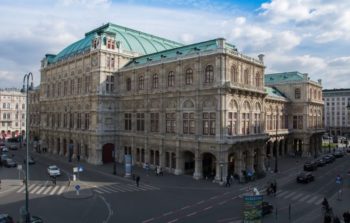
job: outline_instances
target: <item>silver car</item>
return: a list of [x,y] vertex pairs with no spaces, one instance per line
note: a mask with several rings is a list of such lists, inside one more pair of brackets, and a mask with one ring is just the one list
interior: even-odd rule
[[62,175],[61,174],[60,170],[56,165],[52,165],[48,167],[47,170],[50,177],[54,177]]

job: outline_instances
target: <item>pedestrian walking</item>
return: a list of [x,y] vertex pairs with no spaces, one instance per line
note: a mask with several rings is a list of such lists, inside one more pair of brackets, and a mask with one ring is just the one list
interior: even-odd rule
[[230,183],[231,178],[230,175],[227,175],[226,178],[226,185],[224,186],[229,187],[230,187],[231,184]]
[[274,196],[276,196],[277,188],[277,184],[275,181],[272,185],[272,189],[273,189]]
[[350,223],[350,215],[349,211],[347,211],[343,213],[343,217],[344,223]]
[[140,177],[141,176],[137,176],[136,179],[136,183],[137,187],[139,187]]

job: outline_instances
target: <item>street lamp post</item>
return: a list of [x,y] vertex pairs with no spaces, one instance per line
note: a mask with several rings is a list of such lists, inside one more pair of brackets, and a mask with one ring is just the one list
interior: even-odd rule
[[[23,87],[21,91],[22,93],[26,92],[26,141],[26,168],[25,187],[25,222],[28,223],[30,222],[29,203],[28,183],[29,179],[29,130],[29,116],[28,97],[28,92],[33,89],[33,76],[31,72],[28,72],[30,73],[24,75],[23,82]],[[30,80],[30,84],[29,86],[29,82]]]
[[278,147],[277,143],[278,137],[278,124],[279,116],[277,113],[276,120],[276,142],[275,146],[276,144],[275,159],[275,167],[274,172],[277,173],[278,171]]

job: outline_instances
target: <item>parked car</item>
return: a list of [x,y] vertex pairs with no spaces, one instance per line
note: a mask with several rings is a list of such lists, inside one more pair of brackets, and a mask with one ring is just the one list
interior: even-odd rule
[[[28,164],[31,165],[31,164],[35,164],[35,159],[34,161],[33,157],[30,156],[28,160]],[[25,165],[26,161],[26,158],[24,158],[23,162]]]
[[1,165],[5,165],[4,164],[6,160],[7,158],[8,160],[8,155],[6,154],[2,154],[0,158],[0,161]]
[[334,162],[335,158],[333,155],[327,155],[323,156],[323,158],[327,164],[330,163]]
[[336,157],[334,158],[340,158],[344,156],[343,152],[341,150],[337,150],[332,154]]
[[53,177],[61,175],[60,169],[55,165],[50,165],[52,166],[49,166],[47,170],[50,177]]
[[12,217],[7,214],[0,214],[0,223],[15,223],[15,222]]
[[17,150],[18,149],[17,145],[10,145],[9,148],[11,150]]
[[17,167],[17,163],[12,159],[9,158],[5,160],[4,165],[4,166],[9,168],[13,167]]
[[326,165],[326,163],[325,159],[321,157],[322,158],[318,158],[315,162],[316,162],[318,167],[322,167],[322,166]]
[[9,149],[7,147],[3,147],[1,150],[3,152],[9,152]]
[[314,176],[309,172],[304,172],[300,173],[297,177],[297,183],[308,183],[312,181],[314,181]]
[[304,171],[313,171],[317,169],[317,163],[314,161],[307,161],[304,165]]
[[273,205],[268,202],[264,201],[262,203],[262,216],[264,216],[273,212]]

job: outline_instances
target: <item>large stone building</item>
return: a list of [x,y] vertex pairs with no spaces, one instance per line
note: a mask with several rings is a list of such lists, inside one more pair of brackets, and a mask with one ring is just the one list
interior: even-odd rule
[[327,133],[333,136],[350,136],[350,89],[323,89],[324,107],[324,118],[325,126]]
[[0,89],[0,126],[1,138],[9,138],[17,136],[21,134],[21,133],[25,134],[26,123],[26,119],[25,117],[26,113],[26,109],[25,105],[26,101],[26,95],[19,90],[10,88],[12,89]]
[[271,163],[273,157],[282,156],[288,153],[303,155],[317,154],[321,151],[322,117],[323,106],[321,82],[311,81],[306,74],[295,72],[264,75],[263,55],[259,55],[258,60],[239,53],[235,46],[227,43],[225,39],[216,39],[189,45],[185,45],[144,33],[109,23],[85,34],[84,38],[72,44],[56,55],[47,54],[42,62],[39,99],[40,128],[34,134],[51,153],[84,159],[91,163],[100,164],[116,160],[123,163],[125,153],[133,156],[133,165],[142,165],[148,162],[151,166],[160,165],[167,171],[177,174],[191,174],[194,178],[213,177],[217,180],[224,178],[229,172],[241,175],[244,171],[263,172]]

